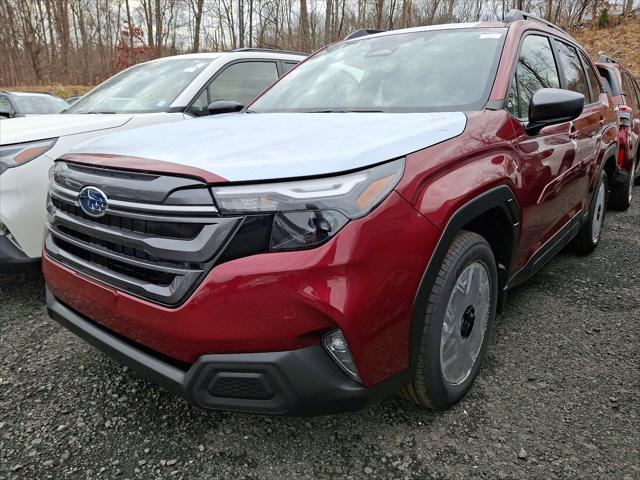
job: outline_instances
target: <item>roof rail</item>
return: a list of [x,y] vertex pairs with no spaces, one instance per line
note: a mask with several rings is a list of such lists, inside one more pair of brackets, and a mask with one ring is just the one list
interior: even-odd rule
[[537,21],[557,30],[561,31],[568,35],[563,29],[551,22],[536,15],[521,10],[515,9],[511,9],[504,18],[504,23],[509,23],[520,20],[529,20],[529,19]]
[[243,48],[233,49],[232,52],[263,52],[268,53],[266,52],[279,53],[297,55],[307,56],[308,54],[306,53],[294,51],[283,50],[267,48],[262,48],[247,47]]
[[600,57],[598,59],[598,63],[612,63],[617,64],[618,62],[610,57],[606,55],[600,55]]
[[384,32],[384,30],[364,29],[360,29],[362,30],[358,30],[351,33],[345,37],[345,40],[349,40],[369,35]]

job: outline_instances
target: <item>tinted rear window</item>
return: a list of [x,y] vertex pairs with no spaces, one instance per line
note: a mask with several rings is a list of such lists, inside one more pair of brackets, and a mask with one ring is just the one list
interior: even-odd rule
[[608,92],[613,96],[620,95],[620,87],[617,82],[616,77],[611,70],[605,67],[598,66],[598,71],[605,81],[605,89],[609,88]]

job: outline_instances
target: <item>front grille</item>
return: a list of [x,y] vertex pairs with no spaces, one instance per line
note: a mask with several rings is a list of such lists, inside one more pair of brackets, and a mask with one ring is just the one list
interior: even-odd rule
[[[72,166],[64,162],[56,162],[48,207],[48,232],[44,247],[50,256],[70,268],[108,285],[155,302],[174,307],[182,303],[220,256],[224,246],[242,222],[242,217],[220,217],[213,203],[193,205],[174,204],[192,196],[202,201],[209,195],[202,181],[180,177],[126,173],[105,168]],[[109,200],[105,215],[97,218],[86,214],[81,208],[77,197],[83,186],[94,186],[105,192]]]
[[70,202],[64,201],[54,197],[51,202],[57,209],[75,217],[112,227],[133,232],[165,237],[169,238],[192,239],[196,237],[202,229],[202,224],[191,223],[161,222],[150,220],[143,220],[135,218],[129,218],[117,215],[108,214],[99,218],[92,217],[88,215],[78,206]]
[[160,271],[154,271],[132,265],[124,261],[115,260],[87,250],[60,239],[54,237],[53,242],[60,248],[71,254],[89,262],[94,265],[103,267],[111,271],[139,280],[161,286],[169,286],[175,278],[175,275]]

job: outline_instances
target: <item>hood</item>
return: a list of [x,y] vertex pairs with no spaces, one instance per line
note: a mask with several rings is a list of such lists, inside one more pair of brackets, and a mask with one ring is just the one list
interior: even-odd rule
[[59,137],[119,127],[123,125],[131,119],[133,115],[119,114],[54,114],[52,115],[40,115],[10,119],[2,122],[0,129],[0,144],[4,145]]
[[96,138],[75,147],[70,153],[128,156],[174,163],[210,172],[229,181],[256,181],[321,175],[357,169],[409,154],[457,136],[464,132],[467,117],[461,112],[447,113],[282,113],[230,114],[124,131]]

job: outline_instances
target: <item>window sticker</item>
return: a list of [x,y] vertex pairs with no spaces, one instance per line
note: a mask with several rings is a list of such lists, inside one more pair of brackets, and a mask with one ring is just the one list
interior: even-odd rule
[[479,39],[497,39],[501,38],[502,34],[503,33],[482,33],[481,35],[480,33]]

